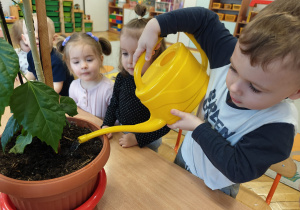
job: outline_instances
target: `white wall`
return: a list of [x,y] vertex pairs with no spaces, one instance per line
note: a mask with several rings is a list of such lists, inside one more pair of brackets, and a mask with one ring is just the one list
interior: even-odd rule
[[[79,4],[80,5],[80,9],[83,10],[83,0],[74,0],[73,2],[74,6],[75,4]],[[87,1],[89,0],[85,0]]]
[[85,10],[86,14],[91,16],[91,20],[93,20],[93,31],[107,31],[108,29],[108,4],[109,0],[85,0]]
[[4,14],[5,15],[9,15],[10,16],[9,6],[13,5],[13,2],[10,0],[3,0],[5,1],[1,0],[2,7]]
[[[108,4],[109,0],[85,0],[85,14],[91,16],[91,20],[93,20],[93,31],[107,31],[108,29]],[[83,10],[83,0],[74,0],[74,4],[78,4],[80,5],[80,9]]]

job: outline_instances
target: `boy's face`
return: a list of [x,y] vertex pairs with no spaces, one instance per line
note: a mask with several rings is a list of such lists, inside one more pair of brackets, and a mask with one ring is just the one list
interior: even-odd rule
[[297,71],[284,68],[283,63],[286,61],[278,60],[272,61],[264,71],[260,65],[255,66],[251,66],[249,56],[242,54],[238,42],[231,58],[231,64],[226,79],[226,85],[230,92],[230,96],[233,103],[239,107],[258,110],[265,109],[277,104],[286,98],[297,99],[300,91],[299,78],[299,74]]
[[[30,42],[27,29],[25,23],[23,26],[23,33],[25,34],[22,34],[22,38],[25,44],[29,46],[30,48]],[[36,17],[32,18],[34,19],[35,38],[38,50],[39,50],[39,43],[38,30],[38,26]],[[53,45],[54,37],[54,33],[51,32],[49,28],[48,26],[49,42],[50,49],[52,49]]]

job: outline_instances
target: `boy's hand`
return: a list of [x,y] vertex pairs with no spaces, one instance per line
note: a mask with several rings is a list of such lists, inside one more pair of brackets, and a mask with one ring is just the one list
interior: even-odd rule
[[133,65],[135,66],[136,63],[141,54],[145,51],[146,51],[146,58],[145,56],[146,61],[149,61],[151,58],[153,54],[154,48],[158,40],[158,37],[161,31],[160,28],[158,21],[154,18],[149,21],[144,29],[142,34],[138,42],[138,46],[133,56]]
[[[109,138],[108,139],[112,138],[112,133],[109,133],[105,135]],[[102,129],[110,127],[108,126],[102,126]]]
[[130,147],[138,145],[138,142],[137,142],[135,134],[131,133],[127,133],[129,134],[123,134],[121,138],[119,140],[119,145],[123,147],[124,148]]
[[180,120],[179,120],[175,123],[171,125],[168,124],[167,126],[172,129],[180,129],[190,131],[192,131],[201,124],[204,122],[196,116],[192,114],[184,112],[174,109],[172,109],[170,113],[181,118]]

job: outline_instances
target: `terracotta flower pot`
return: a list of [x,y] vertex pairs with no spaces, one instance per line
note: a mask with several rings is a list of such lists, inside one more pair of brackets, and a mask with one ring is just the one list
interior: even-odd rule
[[[110,147],[108,139],[105,135],[102,141],[103,141],[103,148],[97,157],[89,164],[77,171],[62,177],[41,181],[31,181],[17,180],[4,176],[0,173],[0,192],[7,194],[14,205],[19,210],[59,210],[74,209],[78,207],[86,201],[92,195],[96,188],[98,175],[108,160],[110,152]],[[93,123],[82,119],[74,118],[68,118],[69,122],[74,122],[81,127],[89,127],[92,131],[99,129],[101,128]]]

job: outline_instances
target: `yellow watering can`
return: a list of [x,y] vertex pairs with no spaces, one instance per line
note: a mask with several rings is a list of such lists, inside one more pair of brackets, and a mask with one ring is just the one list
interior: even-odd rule
[[90,139],[104,134],[116,132],[130,132],[143,133],[156,131],[167,124],[172,124],[179,120],[180,118],[171,114],[170,109],[177,109],[186,112],[192,112],[200,103],[206,92],[209,79],[208,75],[206,73],[208,62],[206,55],[194,38],[193,35],[187,34],[201,54],[202,64],[199,63],[188,49],[181,43],[175,43],[164,51],[151,65],[147,70],[142,77],[141,73],[145,60],[145,51],[140,57],[134,69],[134,80],[136,84],[136,95],[141,101],[150,111],[150,117],[148,121],[134,125],[128,125],[114,126],[96,131],[79,137],[78,139],[79,143],[83,143]]

